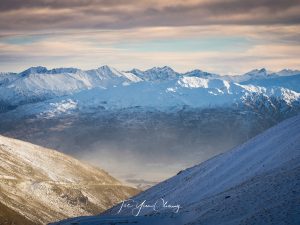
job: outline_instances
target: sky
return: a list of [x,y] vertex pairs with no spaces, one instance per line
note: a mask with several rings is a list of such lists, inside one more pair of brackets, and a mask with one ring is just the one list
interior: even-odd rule
[[285,68],[300,69],[300,0],[126,0],[0,0],[0,72],[19,72],[29,67],[41,65],[49,68],[64,67],[74,67],[84,69],[98,68],[102,65],[109,65],[121,70],[129,70],[133,68],[146,69],[156,66],[170,66],[180,72],[198,69],[221,74],[240,74],[256,68],[266,68],[273,71],[277,71]]

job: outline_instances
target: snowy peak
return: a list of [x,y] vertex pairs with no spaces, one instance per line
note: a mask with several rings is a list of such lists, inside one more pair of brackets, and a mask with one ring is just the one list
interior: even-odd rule
[[125,71],[139,76],[140,76],[145,72],[139,69],[135,68],[129,71]]
[[21,76],[28,76],[32,74],[57,74],[72,73],[76,73],[82,70],[75,68],[56,68],[49,70],[45,67],[39,66],[36,67],[32,67],[20,73]]
[[123,74],[114,68],[107,65],[105,65],[100,67],[96,70],[99,72],[103,74],[104,75],[112,76],[113,78],[113,76],[122,77],[123,75]]
[[260,69],[254,69],[246,73],[246,74],[251,75],[255,75],[259,74],[264,75],[269,74],[269,73],[266,68],[262,68]]
[[85,71],[84,72],[88,75],[91,82],[94,86],[95,87],[100,86],[105,88],[119,86],[125,85],[129,85],[129,84],[141,81],[141,79],[135,75],[129,72],[121,72],[114,68],[106,65],[99,67],[98,69]]
[[167,66],[163,66],[165,67],[154,67],[150,69],[145,71],[146,75],[148,75],[149,78],[153,80],[166,80],[178,78],[179,74],[176,72],[171,68]]
[[173,68],[166,66],[162,66],[164,67],[154,67],[150,69],[146,70],[146,72],[152,72],[163,73],[167,73],[171,74],[176,72],[172,69]]
[[[218,105],[232,103],[236,100],[241,100],[247,93],[254,94],[265,94],[270,97],[279,88],[289,89],[298,93],[294,94],[298,99],[299,87],[299,79],[297,75],[291,76],[280,76],[276,73],[272,73],[263,68],[254,70],[240,76],[221,76],[203,71],[199,70],[195,70],[185,73],[178,73],[168,66],[160,67],[154,67],[144,71],[136,69],[126,72],[122,72],[110,66],[104,65],[97,69],[89,70],[81,70],[74,68],[59,68],[48,70],[44,67],[33,67],[26,70],[19,75],[9,74],[2,75],[0,78],[0,101],[2,104],[0,111],[4,112],[21,104],[33,103],[63,96],[71,95],[92,89],[110,90],[110,94],[116,96],[110,96],[110,99],[114,99],[118,102],[122,102],[125,97],[119,94],[125,91],[129,91],[133,96],[128,96],[130,104],[139,104],[141,101],[136,98],[147,90],[152,93],[153,98],[160,99],[158,95],[164,96],[168,101],[166,105],[170,104],[179,105],[183,102],[198,106],[200,101],[205,104],[199,104],[203,106],[209,101],[211,101],[211,105],[215,105],[218,96],[222,96],[218,101]],[[280,74],[294,74],[298,71],[284,70]],[[153,99],[142,103],[144,105],[153,103]],[[175,93],[179,96],[176,100],[174,99]],[[150,99],[149,92],[145,98]],[[255,87],[247,87],[244,85],[251,85]],[[287,93],[287,91],[278,91],[281,93]],[[126,89],[123,86],[131,86]]]
[[26,70],[16,76],[12,74],[2,75],[0,78],[0,101],[6,104],[12,104],[27,103],[39,101],[64,95],[73,94],[83,90],[88,90],[94,88],[100,88],[102,89],[130,84],[141,81],[141,79],[133,74],[121,72],[109,66],[103,66],[97,69],[84,71],[74,68],[58,68],[49,70],[44,67],[33,67]]
[[229,76],[227,75],[223,77],[224,79],[235,82],[239,83],[242,82],[256,80],[260,80],[272,78],[278,76],[278,75],[273,72],[266,70],[268,69],[262,68],[260,69],[255,69],[248,72],[242,75]]
[[46,67],[38,66],[36,67],[32,67],[20,73],[21,76],[27,76],[31,74],[40,74],[47,73],[47,71],[48,71]]
[[286,69],[284,69],[276,73],[277,74],[280,76],[287,76],[300,75],[300,71],[298,70]]
[[220,78],[220,76],[216,74],[210,73],[197,69],[195,70],[194,70],[187,72],[181,75],[188,77],[193,77],[208,78]]
[[268,69],[263,68],[259,69],[256,69],[246,73],[242,76],[247,76],[251,79],[263,79],[274,74],[274,72],[270,71],[266,70]]
[[80,69],[69,67],[71,68],[55,68],[47,71],[48,74],[55,74],[70,73],[76,73],[81,71]]
[[171,68],[167,66],[163,66],[165,67],[154,67],[145,71],[143,71],[136,69],[129,71],[143,80],[148,81],[162,81],[175,79],[179,77],[180,75],[180,74],[176,72]]

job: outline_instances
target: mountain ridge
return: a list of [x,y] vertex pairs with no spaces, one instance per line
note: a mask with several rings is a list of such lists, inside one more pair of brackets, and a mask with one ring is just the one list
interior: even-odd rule
[[[160,98],[159,93],[163,95],[168,95],[168,98],[175,98],[172,104],[176,106],[176,99],[181,100],[186,92],[192,92],[190,89],[196,88],[198,97],[195,92],[192,98],[188,96],[184,101],[196,103],[196,98],[206,99],[211,99],[210,104],[214,104],[213,100],[217,95],[221,99],[222,95],[227,94],[228,100],[233,97],[230,93],[235,93],[240,92],[236,99],[248,92],[248,95],[253,93],[260,94],[272,95],[272,92],[281,92],[275,89],[284,88],[294,91],[299,92],[296,81],[299,82],[298,77],[296,72],[292,70],[285,70],[283,76],[272,73],[267,74],[266,69],[255,70],[240,76],[222,76],[205,72],[198,70],[191,71],[186,73],[177,73],[171,68],[166,66],[162,67],[156,67],[143,71],[139,70],[135,70],[124,72],[119,71],[112,67],[106,65],[94,70],[81,70],[74,68],[61,68],[48,70],[46,67],[32,67],[17,75],[13,75],[7,74],[0,77],[0,111],[6,111],[19,105],[43,101],[63,96],[70,96],[85,91],[93,89],[98,89],[103,91],[108,90],[113,94],[117,94],[116,88],[121,91],[125,87],[129,92],[136,91],[133,96],[142,93],[144,88],[155,92],[156,98]],[[282,86],[282,83],[286,84],[289,80],[294,80],[288,85]],[[273,85],[265,85],[265,83],[272,83],[274,80]],[[288,73],[293,74],[288,77]],[[229,93],[228,89],[233,89]],[[283,90],[282,92],[288,93]]]

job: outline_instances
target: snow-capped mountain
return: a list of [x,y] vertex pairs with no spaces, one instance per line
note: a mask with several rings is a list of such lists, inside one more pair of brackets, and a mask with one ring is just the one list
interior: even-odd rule
[[232,76],[228,76],[229,80],[236,82],[241,82],[255,80],[266,79],[271,78],[277,75],[275,73],[264,68],[261,69],[255,69],[248,72],[242,75]]
[[18,140],[0,136],[0,224],[12,224],[23,225],[44,224],[73,216],[86,215],[91,215],[100,212],[129,197],[138,192],[135,188],[124,185],[103,170],[90,166],[62,153]]
[[172,80],[177,78],[181,76],[182,75],[176,72],[171,68],[167,66],[163,66],[165,67],[156,67],[149,69],[145,71],[137,70],[139,69],[134,69],[130,71],[129,72],[137,76],[141,79],[145,81],[159,81]]
[[275,73],[278,74],[280,76],[286,76],[299,75],[300,73],[300,71],[298,70],[286,69],[284,69],[278,72]]
[[283,122],[241,145],[227,152],[212,158],[198,165],[179,172],[177,175],[110,209],[100,216],[75,218],[55,223],[56,225],[83,224],[96,225],[112,223],[116,224],[120,223],[131,224],[161,224],[165,225],[182,224],[208,224],[212,225],[227,224],[233,225],[238,224],[298,224],[300,220],[299,212],[300,208],[299,202],[300,166],[300,116],[296,116]]
[[[174,110],[179,110],[183,107],[188,106],[192,108],[227,107],[231,107],[239,105],[250,105],[262,98],[267,99],[262,104],[266,105],[274,101],[281,102],[287,106],[292,107],[298,107],[300,100],[300,89],[299,91],[300,76],[294,76],[290,77],[283,77],[265,80],[251,81],[250,83],[240,84],[218,79],[208,79],[196,77],[182,77],[178,79],[158,83],[140,82],[129,85],[123,85],[113,88],[98,88],[86,89],[75,93],[39,102],[35,104],[27,104],[18,107],[13,111],[9,111],[9,114],[18,114],[18,116],[34,115],[47,117],[47,113],[51,118],[51,115],[67,114],[74,111],[85,112],[91,112],[97,108],[102,108],[108,110],[113,110],[123,108],[139,107],[157,109],[167,111]],[[57,87],[64,84],[56,82]]]
[[239,83],[244,82],[248,82],[250,83],[252,81],[264,80],[286,76],[300,75],[300,71],[298,70],[284,69],[280,71],[276,72],[270,71],[264,68],[260,69],[255,69],[246,73],[242,75],[230,76],[227,75],[222,78],[230,81]]
[[120,85],[125,85],[140,81],[140,79],[133,74],[120,72],[113,68],[108,66],[103,66],[97,69],[85,71],[73,68],[61,68],[49,70],[44,67],[32,67],[18,74],[10,74],[2,75],[0,79],[0,102],[4,105],[15,105],[39,101],[41,101],[59,96],[72,94],[84,90],[95,88],[103,88],[103,89]]
[[[154,68],[146,71],[134,70],[127,72],[122,72],[107,66],[96,69],[85,71],[73,68],[60,68],[56,69],[32,68],[23,76],[19,74],[5,74],[0,82],[0,134],[56,149],[92,162],[115,174],[121,180],[145,180],[145,184],[155,183],[172,175],[181,168],[190,166],[239,144],[281,121],[300,113],[299,75],[295,74],[291,76],[268,75],[261,79],[253,79],[241,82],[236,82],[222,76],[208,73],[198,70],[186,73],[178,73],[168,67]],[[160,169],[160,177],[153,175],[157,173],[158,167],[150,165],[149,158],[156,161]],[[115,155],[126,155],[128,160],[122,160],[122,165],[117,161]],[[135,167],[127,164],[132,158],[139,163]],[[106,155],[106,160],[98,155]],[[136,177],[129,177],[134,173]],[[171,166],[165,167],[165,163]]]
[[183,76],[188,77],[193,77],[208,78],[216,79],[217,78],[222,79],[222,77],[220,75],[207,72],[197,69],[195,70],[193,70],[182,74]]
[[269,89],[270,89],[278,87],[283,88],[288,90],[292,90],[298,93],[300,93],[300,74],[295,74],[297,75],[287,76],[278,76],[271,79],[263,79],[246,81],[241,83],[241,84],[245,85],[249,85],[263,87]]
[[[204,72],[199,70],[195,70],[184,74],[179,74],[169,67],[155,67],[146,71],[142,71],[135,69],[128,72],[120,72],[113,68],[108,66],[103,66],[97,69],[84,71],[73,68],[61,68],[48,70],[44,67],[36,67],[30,68],[19,74],[5,74],[0,81],[0,99],[2,112],[26,103],[43,101],[66,95],[67,99],[71,98],[73,102],[80,102],[80,99],[85,98],[83,102],[89,105],[94,105],[100,102],[106,102],[114,107],[128,107],[137,106],[158,107],[160,106],[167,107],[188,105],[192,107],[228,106],[242,102],[248,95],[264,95],[283,99],[290,103],[298,100],[299,94],[298,76],[281,76],[270,73],[265,69],[258,70],[254,70],[241,76],[228,79],[228,76],[223,79],[221,76]],[[232,80],[240,80],[236,83]]]

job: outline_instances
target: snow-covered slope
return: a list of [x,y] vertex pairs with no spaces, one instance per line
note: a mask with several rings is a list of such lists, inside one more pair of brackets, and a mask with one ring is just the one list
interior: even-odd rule
[[238,83],[246,81],[255,80],[267,79],[273,77],[278,76],[277,74],[264,68],[260,69],[255,69],[248,72],[242,75],[230,76],[226,76],[227,79],[234,82],[238,82]]
[[230,76],[224,76],[223,79],[225,79],[229,81],[240,83],[242,82],[246,82],[259,81],[266,80],[279,77],[289,76],[300,75],[300,71],[298,70],[284,69],[280,71],[276,72],[266,70],[268,69],[263,68],[261,69],[255,69],[246,73],[242,75]]
[[[69,96],[79,92],[96,88],[101,89],[108,89],[111,94],[123,93],[117,98],[125,97],[136,99],[144,87],[151,92],[150,101],[143,101],[144,105],[151,104],[152,98],[173,99],[172,104],[177,106],[176,101],[189,103],[196,106],[206,106],[207,104],[199,104],[199,100],[208,99],[210,105],[218,105],[229,102],[234,103],[231,99],[238,99],[245,94],[245,90],[250,88],[236,87],[240,84],[247,84],[257,86],[251,92],[258,90],[262,90],[258,86],[269,88],[268,90],[264,90],[264,94],[274,92],[274,90],[270,90],[274,85],[264,85],[264,82],[276,82],[276,87],[289,89],[293,91],[299,92],[299,81],[294,78],[296,76],[287,76],[287,74],[296,75],[298,71],[288,70],[281,71],[277,73],[269,72],[266,69],[254,70],[240,76],[222,76],[198,70],[191,71],[186,73],[178,73],[169,67],[157,67],[144,71],[136,69],[126,72],[121,72],[109,66],[102,66],[101,68],[86,71],[74,68],[60,68],[48,70],[46,67],[32,67],[18,74],[8,73],[1,74],[0,79],[0,112],[8,111],[17,107],[20,105],[47,100],[62,96]],[[129,86],[132,85],[135,87],[126,89],[132,94],[123,95],[124,86]],[[294,86],[286,85],[287,82],[294,83]],[[186,94],[186,92],[195,92],[192,94]],[[189,90],[197,88],[197,95],[195,90]],[[111,90],[116,88],[121,91]],[[111,95],[112,99],[117,97]],[[283,78],[277,80],[274,78]],[[256,94],[262,94],[260,91]],[[217,100],[222,97],[221,101]]]
[[284,69],[275,73],[278,74],[280,76],[288,76],[299,75],[300,73],[300,71],[298,70],[286,69]]
[[130,71],[129,72],[137,76],[141,79],[145,81],[157,82],[162,81],[175,79],[181,76],[182,75],[176,72],[171,68],[167,66],[163,66],[165,67],[156,67],[149,69],[145,71],[137,70],[139,69],[134,69]]
[[300,93],[300,72],[298,75],[288,76],[281,76],[275,77],[268,79],[264,79],[248,81],[242,82],[242,84],[249,85],[258,86],[268,88],[274,88],[279,87],[295,91],[296,92]]
[[[231,225],[240,224],[299,224],[300,218],[300,191],[300,116],[296,116],[283,122],[252,139],[242,145],[198,165],[180,172],[175,176],[151,188],[128,201],[126,206],[121,204],[109,210],[101,216],[76,218],[56,223],[60,225],[73,224],[83,225],[118,224],[160,224],[164,225],[183,224]],[[163,200],[168,202],[165,206],[161,205]],[[139,208],[143,202],[145,207]]]
[[222,76],[215,74],[207,72],[197,69],[195,70],[194,70],[187,72],[183,74],[182,75],[186,77],[194,77],[207,78],[211,78],[215,79],[217,78],[222,79]]
[[[257,86],[252,83],[239,84],[220,79],[209,79],[189,76],[172,80],[162,81],[158,83],[146,82],[139,82],[107,89],[99,88],[86,89],[75,93],[32,104],[26,104],[22,106],[18,106],[14,111],[9,111],[8,114],[18,114],[15,116],[38,115],[56,115],[69,113],[75,110],[90,112],[98,108],[111,109],[115,109],[136,107],[153,108],[161,110],[180,109],[186,106],[193,108],[226,107],[232,107],[238,105],[249,105],[258,104],[259,99],[264,98],[259,104],[263,104],[267,107],[274,107],[269,103],[274,100],[290,107],[295,107],[300,104],[299,76],[283,77],[265,80],[261,80]],[[61,80],[57,80],[54,77],[51,82],[47,82],[43,80],[50,89],[58,89],[66,83]],[[70,83],[65,90],[70,88],[73,90],[78,83]],[[31,81],[39,79],[35,76]],[[96,80],[91,83],[98,83]]]
[[[277,73],[268,72],[266,69],[254,70],[240,76],[222,76],[215,74],[209,73],[199,70],[195,70],[182,74],[175,72],[171,67],[157,67],[144,71],[134,69],[128,72],[121,72],[109,66],[103,66],[97,69],[84,71],[76,68],[58,68],[49,70],[44,67],[32,67],[18,74],[10,73],[3,73],[0,77],[0,103],[3,108],[5,104],[11,106],[15,106],[26,103],[41,101],[63,95],[70,95],[78,92],[95,88],[110,89],[115,87],[119,88],[140,82],[140,86],[144,87],[145,83],[156,91],[164,91],[164,84],[169,82],[169,86],[177,82],[183,87],[189,88],[193,88],[196,82],[208,83],[211,80],[223,80],[215,82],[232,83],[237,83],[250,84],[258,86],[263,82],[273,78],[281,77],[287,80],[293,80],[293,76],[287,76],[287,74],[292,75],[297,74],[297,71],[289,70],[284,70]],[[211,92],[210,88],[215,88],[215,86],[207,86],[200,86],[206,89],[207,94]],[[282,86],[280,78],[276,84],[277,87],[282,87],[291,88],[291,86]],[[294,91],[298,91],[298,89],[292,89]],[[227,88],[230,85],[226,84]]]
[[[72,216],[87,215],[98,213],[138,192],[136,189],[123,185],[117,180],[104,171],[82,163],[75,159],[56,151],[44,148],[25,142],[1,136],[0,137],[0,203],[0,224],[43,224]],[[18,217],[25,218],[24,222],[18,222]]]
[[44,67],[32,67],[18,74],[11,74],[1,75],[0,80],[0,102],[6,103],[12,105],[28,103],[47,99],[59,96],[71,94],[96,87],[105,89],[106,88],[113,87],[117,85],[126,85],[132,83],[141,81],[142,80],[133,74],[120,72],[113,68],[108,66],[103,66],[97,69],[85,71],[73,68],[61,68],[49,70]]

